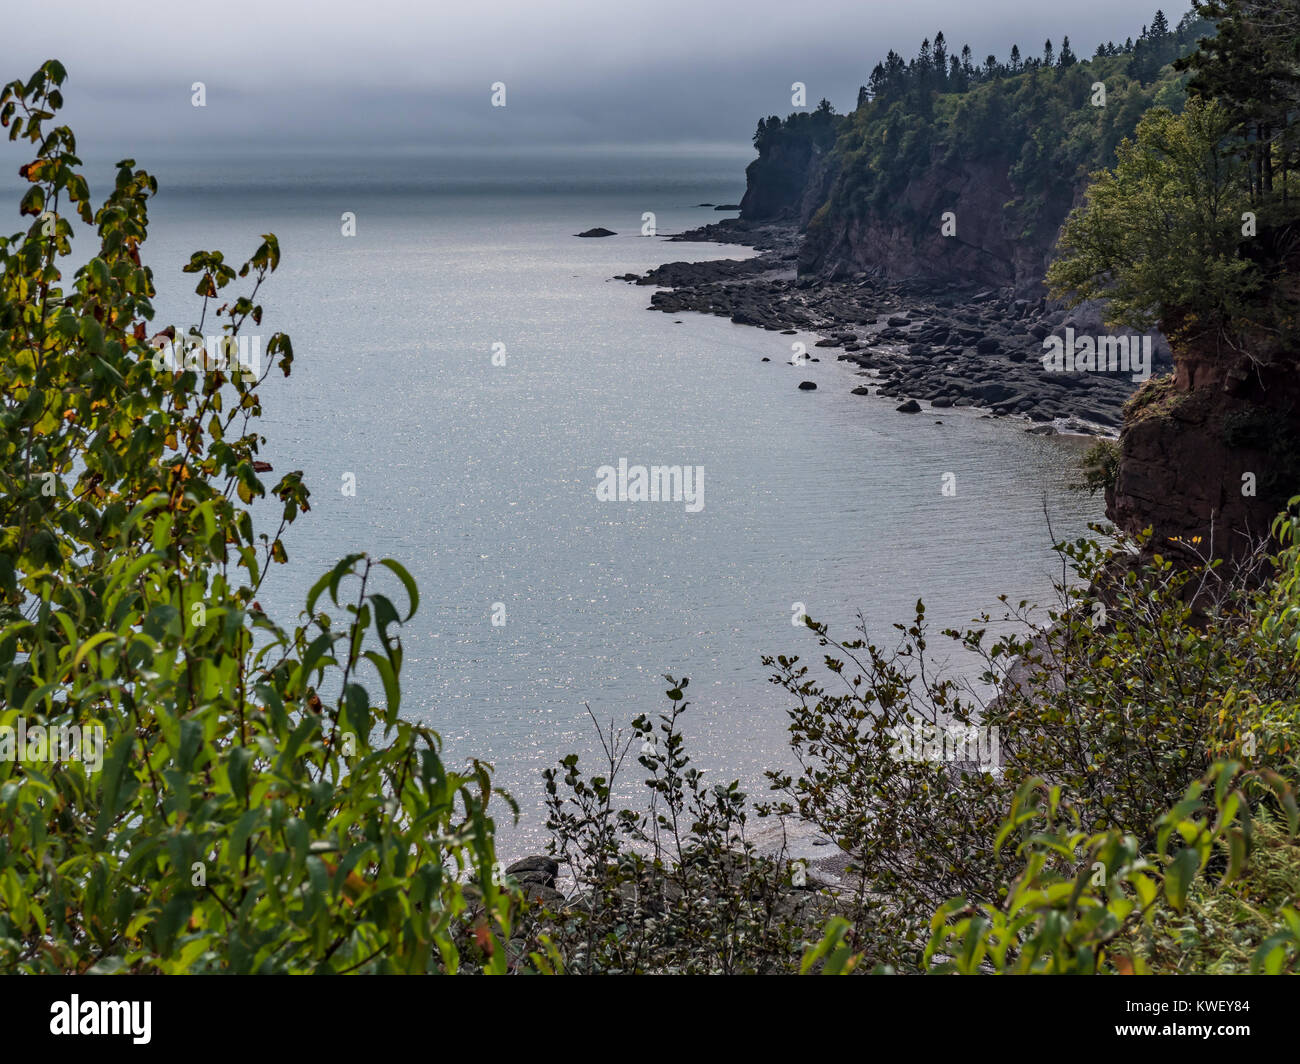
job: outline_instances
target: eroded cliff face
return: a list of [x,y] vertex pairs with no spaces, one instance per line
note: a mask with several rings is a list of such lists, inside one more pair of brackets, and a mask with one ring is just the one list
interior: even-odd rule
[[[808,225],[798,264],[801,274],[837,277],[863,272],[892,280],[917,278],[940,284],[956,282],[1002,287],[1015,284],[1018,242],[1006,223],[1002,206],[1014,195],[1003,164],[983,162],[954,169],[935,164],[913,176],[885,211],[852,212],[833,197]],[[944,236],[941,232],[945,211],[955,215],[955,236]]]
[[777,144],[765,149],[746,167],[746,191],[740,203],[740,215],[742,219],[756,222],[780,219],[797,220],[808,189],[810,171],[814,169],[814,160],[822,154],[810,140],[801,139]]
[[1152,528],[1151,550],[1176,555],[1183,552],[1234,559],[1243,557],[1268,535],[1273,518],[1300,489],[1300,362],[1293,353],[1270,351],[1259,343],[1253,353],[1234,352],[1206,340],[1173,344],[1175,372],[1170,376],[1150,382],[1132,399],[1119,442],[1121,455],[1117,483],[1107,494],[1107,514],[1117,526],[1130,532]]
[[[798,162],[804,185],[796,211],[788,189],[793,170],[784,169],[780,188],[765,188],[762,182],[774,180],[773,168],[751,165],[746,203],[757,205],[782,201],[787,216],[797,217],[805,231],[799,259],[800,274],[832,278],[862,273],[888,280],[920,280],[936,285],[963,284],[1014,289],[1016,297],[1036,300],[1047,294],[1042,280],[1066,214],[1082,194],[1083,183],[1063,182],[1035,206],[1033,230],[1027,231],[1008,205],[1022,201],[1022,193],[1011,180],[1009,159],[992,157],[945,162],[936,149],[928,166],[915,173],[883,209],[851,209],[836,182],[835,156],[814,154]],[[944,235],[944,215],[951,214],[954,235]]]

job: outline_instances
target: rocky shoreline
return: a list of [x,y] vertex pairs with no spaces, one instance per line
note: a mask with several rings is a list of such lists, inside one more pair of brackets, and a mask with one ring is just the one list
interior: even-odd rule
[[[1085,305],[1072,311],[1041,298],[1036,302],[1015,298],[1011,289],[937,288],[931,283],[889,281],[863,273],[847,277],[799,277],[796,269],[800,235],[794,224],[728,219],[669,237],[676,242],[712,242],[750,246],[760,253],[749,259],[667,263],[643,275],[625,274],[616,279],[658,288],[651,296],[651,308],[670,313],[693,311],[724,316],[736,323],[791,334],[802,331],[821,335],[815,347],[840,351],[838,359],[856,364],[864,381],[852,392],[900,398],[900,412],[921,412],[920,400],[933,408],[976,407],[998,417],[1020,417],[1036,423],[1029,431],[1114,435],[1121,421],[1123,404],[1139,386],[1127,373],[1047,372],[1041,362],[1044,338],[1072,327],[1078,334],[1107,332],[1096,309]],[[1171,364],[1167,343],[1155,338],[1153,376],[1167,371]]]

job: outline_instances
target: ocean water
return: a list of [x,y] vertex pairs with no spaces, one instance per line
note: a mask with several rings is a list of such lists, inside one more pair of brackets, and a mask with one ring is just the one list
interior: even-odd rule
[[[571,751],[590,759],[596,742],[587,711],[621,725],[665,706],[663,673],[690,677],[687,740],[708,777],[761,790],[764,769],[789,767],[783,694],[767,681],[763,652],[821,656],[810,632],[791,623],[800,606],[846,637],[860,612],[881,640],[924,598],[936,630],[997,608],[998,594],[1046,602],[1058,572],[1043,507],[1060,539],[1100,517],[1100,501],[1070,491],[1078,444],[1024,434],[1024,422],[990,421],[967,409],[898,415],[895,400],[850,395],[859,377],[806,334],[792,338],[697,314],[649,312],[650,289],[610,279],[672,260],[748,256],[747,248],[665,242],[662,236],[726,216],[696,204],[738,202],[748,152],[710,154],[257,159],[139,159],[161,178],[145,258],[156,272],[158,325],[196,323],[200,304],[181,266],[195,249],[221,249],[237,265],[268,231],[278,234],[284,262],[259,295],[267,310],[260,332],[288,331],[297,355],[291,378],[274,375],[264,394],[264,455],[276,471],[304,470],[313,508],[285,536],[292,564],[275,569],[259,597],[268,611],[287,622],[301,609],[307,587],[342,555],[359,549],[403,562],[421,587],[421,610],[404,630],[403,712],[438,729],[451,762],[484,757],[524,808],[520,825],[503,827],[507,855],[534,847],[543,830],[541,771]],[[597,469],[620,462],[703,467],[703,508],[689,513],[684,503],[599,501]],[[795,339],[823,360],[797,368],[787,365]],[[959,671],[970,664],[938,638],[932,648]],[[594,225],[618,232],[606,240],[573,237]],[[654,212],[658,236],[641,236],[644,212]],[[274,506],[259,508],[261,528],[273,533]],[[356,236],[341,234],[343,212],[355,213]],[[106,169],[91,166],[92,191],[104,189]],[[955,474],[956,496],[943,495],[944,474]]]

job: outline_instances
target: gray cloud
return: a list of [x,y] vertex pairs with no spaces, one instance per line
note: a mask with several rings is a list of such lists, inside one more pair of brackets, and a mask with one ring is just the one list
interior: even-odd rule
[[[977,58],[1005,55],[1014,42],[1028,55],[1068,33],[1076,53],[1089,55],[1099,41],[1135,36],[1152,15],[1123,0],[1097,0],[1087,5],[1025,4],[1023,0],[925,0],[909,4],[844,0],[761,0],[704,4],[696,0],[551,0],[486,0],[457,7],[382,0],[356,4],[236,0],[218,5],[142,4],[129,17],[97,0],[61,0],[59,20],[30,20],[10,27],[0,78],[25,77],[43,58],[58,56],[70,70],[68,119],[87,146],[126,154],[173,144],[214,152],[287,145],[343,153],[387,148],[466,149],[533,144],[660,144],[676,142],[744,143],[760,115],[790,112],[790,83],[805,81],[811,102],[825,95],[841,110],[849,109],[872,67],[891,47],[910,58],[923,38],[943,30],[952,51],[969,42]],[[506,82],[508,107],[490,107],[490,85]],[[191,107],[190,85],[205,82],[208,107]],[[1173,23],[1183,11],[1176,6],[1165,11]]]

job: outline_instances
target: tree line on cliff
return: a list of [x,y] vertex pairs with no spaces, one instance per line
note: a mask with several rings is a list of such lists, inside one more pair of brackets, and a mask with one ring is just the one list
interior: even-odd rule
[[941,31],[908,62],[892,50],[874,69],[851,114],[837,115],[825,99],[816,109],[760,119],[753,141],[760,155],[750,166],[742,217],[753,221],[792,215],[808,229],[806,266],[814,271],[826,263],[817,253],[857,220],[869,217],[883,227],[897,227],[919,243],[939,228],[937,208],[962,212],[961,196],[945,196],[943,204],[906,193],[932,175],[962,174],[981,181],[983,163],[1005,176],[1012,192],[1001,223],[1011,238],[1048,248],[1089,172],[1111,164],[1120,141],[1132,135],[1141,116],[1154,105],[1180,108],[1186,76],[1171,65],[1212,31],[1212,21],[1191,10],[1172,29],[1161,11],[1135,40],[1099,46],[1093,58],[1079,61],[1065,36],[1058,52],[1048,39],[1040,56],[1023,57],[1015,45],[1004,62],[991,55],[980,64],[972,62],[969,47],[950,55]]

